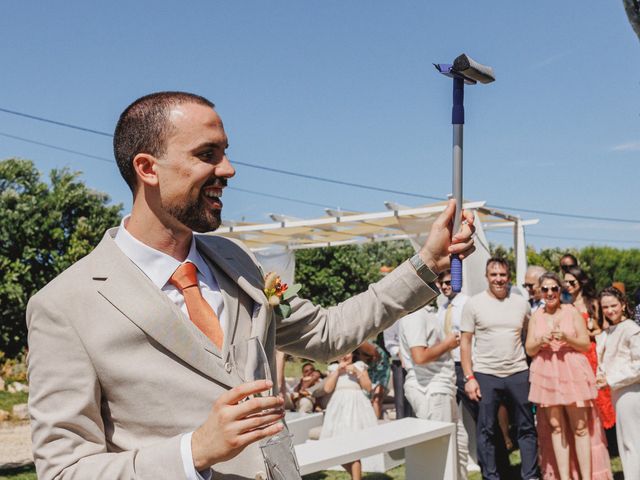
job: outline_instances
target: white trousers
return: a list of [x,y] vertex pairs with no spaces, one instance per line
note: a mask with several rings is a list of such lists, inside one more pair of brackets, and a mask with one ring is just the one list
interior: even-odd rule
[[634,384],[629,386],[614,390],[612,390],[612,396],[616,413],[616,429],[618,446],[623,468],[625,480],[640,480],[640,384]]
[[468,446],[468,436],[460,415],[454,394],[434,393],[424,392],[415,386],[405,384],[405,395],[412,407],[417,417],[423,419],[453,423],[456,425],[456,437],[458,468],[458,476],[459,480],[467,480]]

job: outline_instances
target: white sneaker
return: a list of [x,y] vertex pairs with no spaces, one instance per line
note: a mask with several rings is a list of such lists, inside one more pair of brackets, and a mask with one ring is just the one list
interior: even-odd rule
[[475,472],[480,472],[481,470],[479,466],[475,462],[471,461],[469,461],[467,465],[467,471],[468,473]]

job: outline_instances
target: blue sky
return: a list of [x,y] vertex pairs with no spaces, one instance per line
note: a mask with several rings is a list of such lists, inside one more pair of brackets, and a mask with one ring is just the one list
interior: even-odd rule
[[[451,85],[430,64],[450,62],[462,51],[495,68],[496,83],[466,88],[465,165],[465,198],[484,201],[525,218],[540,218],[540,223],[527,229],[527,242],[536,247],[579,247],[592,244],[640,248],[639,176],[640,156],[640,44],[627,21],[621,2],[407,1],[131,1],[89,2],[72,0],[63,2],[4,2],[0,17],[2,74],[0,107],[111,133],[121,111],[136,98],[152,91],[174,89],[198,92],[215,102],[230,138],[232,161],[442,198],[451,191]],[[237,165],[237,175],[224,195],[224,219],[266,222],[269,212],[304,218],[322,216],[323,206],[370,212],[383,210],[386,199],[414,207],[431,201],[414,197],[317,182]],[[83,172],[84,182],[130,208],[130,195],[114,164],[7,138],[11,135],[112,159],[111,139],[0,112],[0,158],[31,158],[42,171],[64,167]],[[527,213],[516,208],[634,220],[631,224]],[[509,245],[512,237],[507,231],[488,235],[491,241]],[[290,202],[250,192],[293,198]]]

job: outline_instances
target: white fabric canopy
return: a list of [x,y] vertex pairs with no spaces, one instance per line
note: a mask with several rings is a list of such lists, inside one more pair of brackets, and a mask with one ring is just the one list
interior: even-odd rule
[[[212,234],[241,240],[255,253],[265,272],[277,271],[285,283],[293,283],[295,264],[293,250],[406,239],[410,241],[416,250],[423,244],[434,220],[445,209],[446,201],[415,208],[402,207],[388,202],[386,211],[370,213],[335,211],[328,210],[327,215],[316,219],[301,220],[272,215],[279,221],[261,224],[241,222],[225,222],[222,227]],[[524,226],[538,221],[522,222],[519,218],[500,212],[484,208],[485,202],[466,202],[462,207],[474,211],[476,230],[476,252],[463,263],[463,292],[472,295],[486,289],[485,268],[486,260],[490,257],[489,246],[484,232],[485,228],[513,227],[516,256],[516,278],[518,286],[523,281],[526,268],[526,259],[524,243]]]

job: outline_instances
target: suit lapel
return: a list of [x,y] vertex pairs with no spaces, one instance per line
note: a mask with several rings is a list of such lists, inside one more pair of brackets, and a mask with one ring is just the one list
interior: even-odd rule
[[[262,337],[265,331],[269,308],[262,287],[262,278],[251,274],[250,269],[243,269],[239,263],[239,255],[247,256],[245,252],[237,252],[227,247],[232,246],[239,248],[227,240],[213,236],[198,236],[196,238],[198,249],[205,257],[215,273],[226,302],[228,297],[230,303],[228,323],[230,335],[230,341],[225,343],[225,350],[234,340],[238,325],[240,309],[238,303],[239,294],[238,287],[255,302],[251,315],[251,323],[250,336],[257,336]],[[226,349],[223,354],[225,359],[227,354]],[[236,313],[232,316],[232,311]],[[224,291],[228,288],[228,292]]]
[[222,363],[201,347],[200,341],[186,323],[181,312],[144,274],[138,267],[125,256],[108,233],[97,248],[102,250],[100,257],[104,262],[97,266],[93,279],[101,281],[98,290],[100,294],[124,315],[155,341],[197,370],[226,385],[231,386],[231,379],[222,367]]

